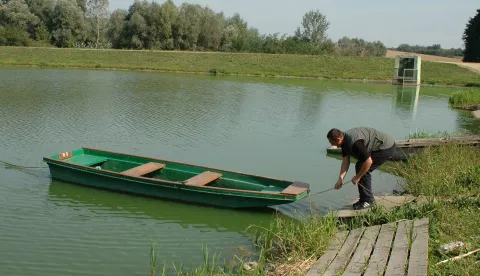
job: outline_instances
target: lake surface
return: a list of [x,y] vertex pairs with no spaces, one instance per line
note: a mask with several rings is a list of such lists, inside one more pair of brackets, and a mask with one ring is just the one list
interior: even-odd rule
[[[448,105],[448,95],[457,89],[424,87],[419,89],[380,84],[311,80],[212,76],[142,72],[0,68],[0,160],[26,166],[45,166],[42,157],[84,146],[161,158],[284,179],[309,182],[313,193],[333,187],[338,176],[340,160],[326,154],[328,130],[335,126],[343,130],[358,126],[370,126],[389,133],[396,139],[403,139],[416,130],[443,131],[479,131],[480,125],[469,113],[450,109]],[[161,261],[189,264],[202,264],[202,244],[206,244],[212,253],[220,253],[228,259],[251,248],[251,236],[244,230],[251,224],[261,225],[270,222],[275,209],[288,216],[293,216],[295,210],[306,211],[310,206],[307,200],[261,212],[228,210],[139,197],[98,190],[52,180],[47,169],[30,170],[33,174],[11,169],[0,169],[0,275],[148,275],[150,240],[156,240]],[[343,189],[312,197],[312,204],[324,212],[330,208],[339,208],[357,197],[356,186],[346,185]],[[373,175],[374,193],[384,193],[396,188],[396,178],[377,170]],[[346,179],[352,179],[353,163]]]

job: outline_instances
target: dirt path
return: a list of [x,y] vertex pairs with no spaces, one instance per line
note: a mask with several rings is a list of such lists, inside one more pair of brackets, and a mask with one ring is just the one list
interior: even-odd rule
[[413,53],[388,50],[386,56],[387,57],[393,58],[397,55],[417,55],[421,57],[422,61],[429,61],[436,62],[449,63],[456,64],[458,65],[469,69],[480,74],[480,63],[469,63],[461,62],[463,61],[459,58],[453,58],[443,57],[431,55],[419,54]]

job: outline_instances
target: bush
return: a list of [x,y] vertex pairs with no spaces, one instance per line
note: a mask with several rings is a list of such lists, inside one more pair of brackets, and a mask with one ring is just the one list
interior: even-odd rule
[[0,45],[5,46],[30,46],[30,40],[27,32],[18,27],[13,27],[9,26],[5,27],[0,26]]

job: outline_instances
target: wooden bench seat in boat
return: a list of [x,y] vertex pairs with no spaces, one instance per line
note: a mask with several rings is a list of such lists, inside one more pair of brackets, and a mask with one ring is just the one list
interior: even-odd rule
[[222,176],[222,174],[209,171],[206,171],[186,180],[184,183],[185,185],[194,186],[203,186],[207,184],[216,180]]
[[137,177],[142,176],[147,174],[161,169],[165,167],[165,164],[156,163],[154,162],[150,162],[145,164],[144,164],[130,169],[125,171],[121,172],[121,174],[129,176]]
[[299,182],[294,182],[280,192],[280,194],[297,195],[299,195],[308,190],[309,189],[309,185],[305,183]]

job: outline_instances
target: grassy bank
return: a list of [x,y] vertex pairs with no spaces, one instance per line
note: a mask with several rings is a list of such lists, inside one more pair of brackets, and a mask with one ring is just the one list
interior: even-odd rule
[[459,91],[452,94],[449,98],[449,103],[452,107],[461,109],[472,110],[479,110],[480,108],[480,90],[478,89],[472,89],[474,90]]
[[[103,50],[40,48],[30,48],[0,47],[0,65],[29,65],[46,67],[99,68],[136,70],[154,70],[174,72],[186,72],[235,75],[302,77],[333,79],[383,81],[390,82],[393,70],[393,58],[361,57],[288,55],[213,53],[149,51]],[[467,69],[451,64],[428,62],[422,62],[422,83],[429,84],[469,86],[480,86],[480,75]]]

